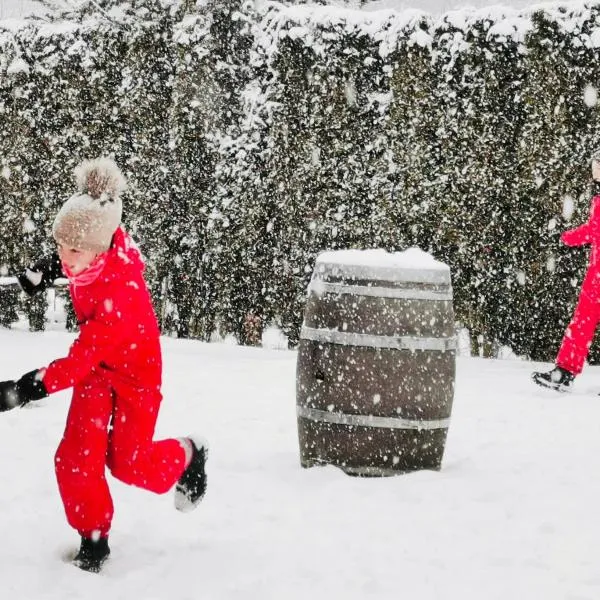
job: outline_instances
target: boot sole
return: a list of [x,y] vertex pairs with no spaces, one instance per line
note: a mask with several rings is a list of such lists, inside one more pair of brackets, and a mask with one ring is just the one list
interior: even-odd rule
[[[186,513],[192,512],[202,501],[204,499],[206,492],[194,502],[191,501],[186,494],[177,489],[176,487],[174,495],[174,504],[176,509],[181,512]],[[200,441],[201,437],[195,439],[190,436],[197,448],[201,445],[204,450],[204,466],[208,460],[209,452],[208,444],[203,440],[198,444],[196,440]]]
[[571,388],[560,384],[555,384],[539,379],[532,377],[532,380],[539,386],[543,388],[548,389],[562,393],[567,393],[571,391]]
[[75,560],[72,561],[73,566],[74,566],[81,570],[85,572],[97,574],[101,572],[109,557],[107,556],[98,563],[93,565],[93,566],[85,564]]
[[102,560],[97,569],[88,569],[84,568],[76,561],[76,557],[78,553],[78,549],[72,549],[62,554],[61,558],[64,563],[69,564],[83,571],[93,573],[100,573],[110,558],[110,553]]

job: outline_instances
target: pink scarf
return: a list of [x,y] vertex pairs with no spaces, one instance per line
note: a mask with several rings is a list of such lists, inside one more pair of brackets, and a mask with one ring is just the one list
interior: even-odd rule
[[107,261],[107,253],[102,253],[97,256],[87,268],[78,274],[73,274],[62,262],[62,268],[70,283],[72,285],[76,287],[89,285],[95,281],[101,273],[105,266]]

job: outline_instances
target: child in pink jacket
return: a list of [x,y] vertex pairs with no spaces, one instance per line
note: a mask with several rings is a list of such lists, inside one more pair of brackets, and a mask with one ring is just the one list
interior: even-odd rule
[[600,319],[600,192],[597,191],[600,183],[600,149],[592,155],[592,177],[595,188],[594,195],[591,201],[590,215],[587,222],[576,228],[564,232],[561,237],[562,242],[569,246],[591,245],[591,252],[589,265],[583,281],[577,305],[570,323],[565,333],[556,360],[556,367],[547,373],[534,372],[532,376],[536,384],[559,391],[567,391],[571,386],[576,376],[581,372]]
[[161,402],[162,364],[158,324],[143,274],[144,264],[137,246],[121,226],[122,205],[120,196],[126,181],[113,160],[104,158],[82,163],[75,171],[79,190],[67,200],[55,218],[53,232],[59,257],[42,261],[19,277],[23,289],[30,295],[42,290],[59,276],[67,275],[73,307],[79,324],[79,334],[66,356],[26,374],[18,380],[0,382],[0,411],[5,411],[67,388],[74,388],[64,433],[55,456],[55,471],[67,521],[81,535],[81,547],[73,563],[84,570],[98,572],[109,554],[108,538],[113,515],[113,503],[105,473],[107,467],[115,478],[159,495],[175,487],[175,505],[180,511],[195,508],[204,495],[206,487],[205,463],[208,449],[200,437],[154,440],[153,436]]

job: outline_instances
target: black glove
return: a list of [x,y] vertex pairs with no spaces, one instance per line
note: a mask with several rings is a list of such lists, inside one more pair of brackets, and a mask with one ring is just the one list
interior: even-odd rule
[[63,276],[62,268],[60,259],[57,253],[45,257],[30,266],[23,272],[17,275],[17,279],[23,291],[30,296],[44,290],[53,284],[56,279]]
[[0,413],[19,406],[23,406],[31,401],[38,400],[49,395],[43,383],[38,370],[34,370],[22,376],[18,381],[10,380],[0,382]]

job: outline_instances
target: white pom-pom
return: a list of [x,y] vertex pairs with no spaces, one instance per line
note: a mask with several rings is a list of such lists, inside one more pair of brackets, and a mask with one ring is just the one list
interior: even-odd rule
[[81,193],[84,193],[95,199],[105,196],[112,199],[118,197],[126,188],[127,183],[125,178],[118,166],[111,158],[106,157],[102,157],[91,160],[85,160],[76,167],[74,171],[77,187]]

